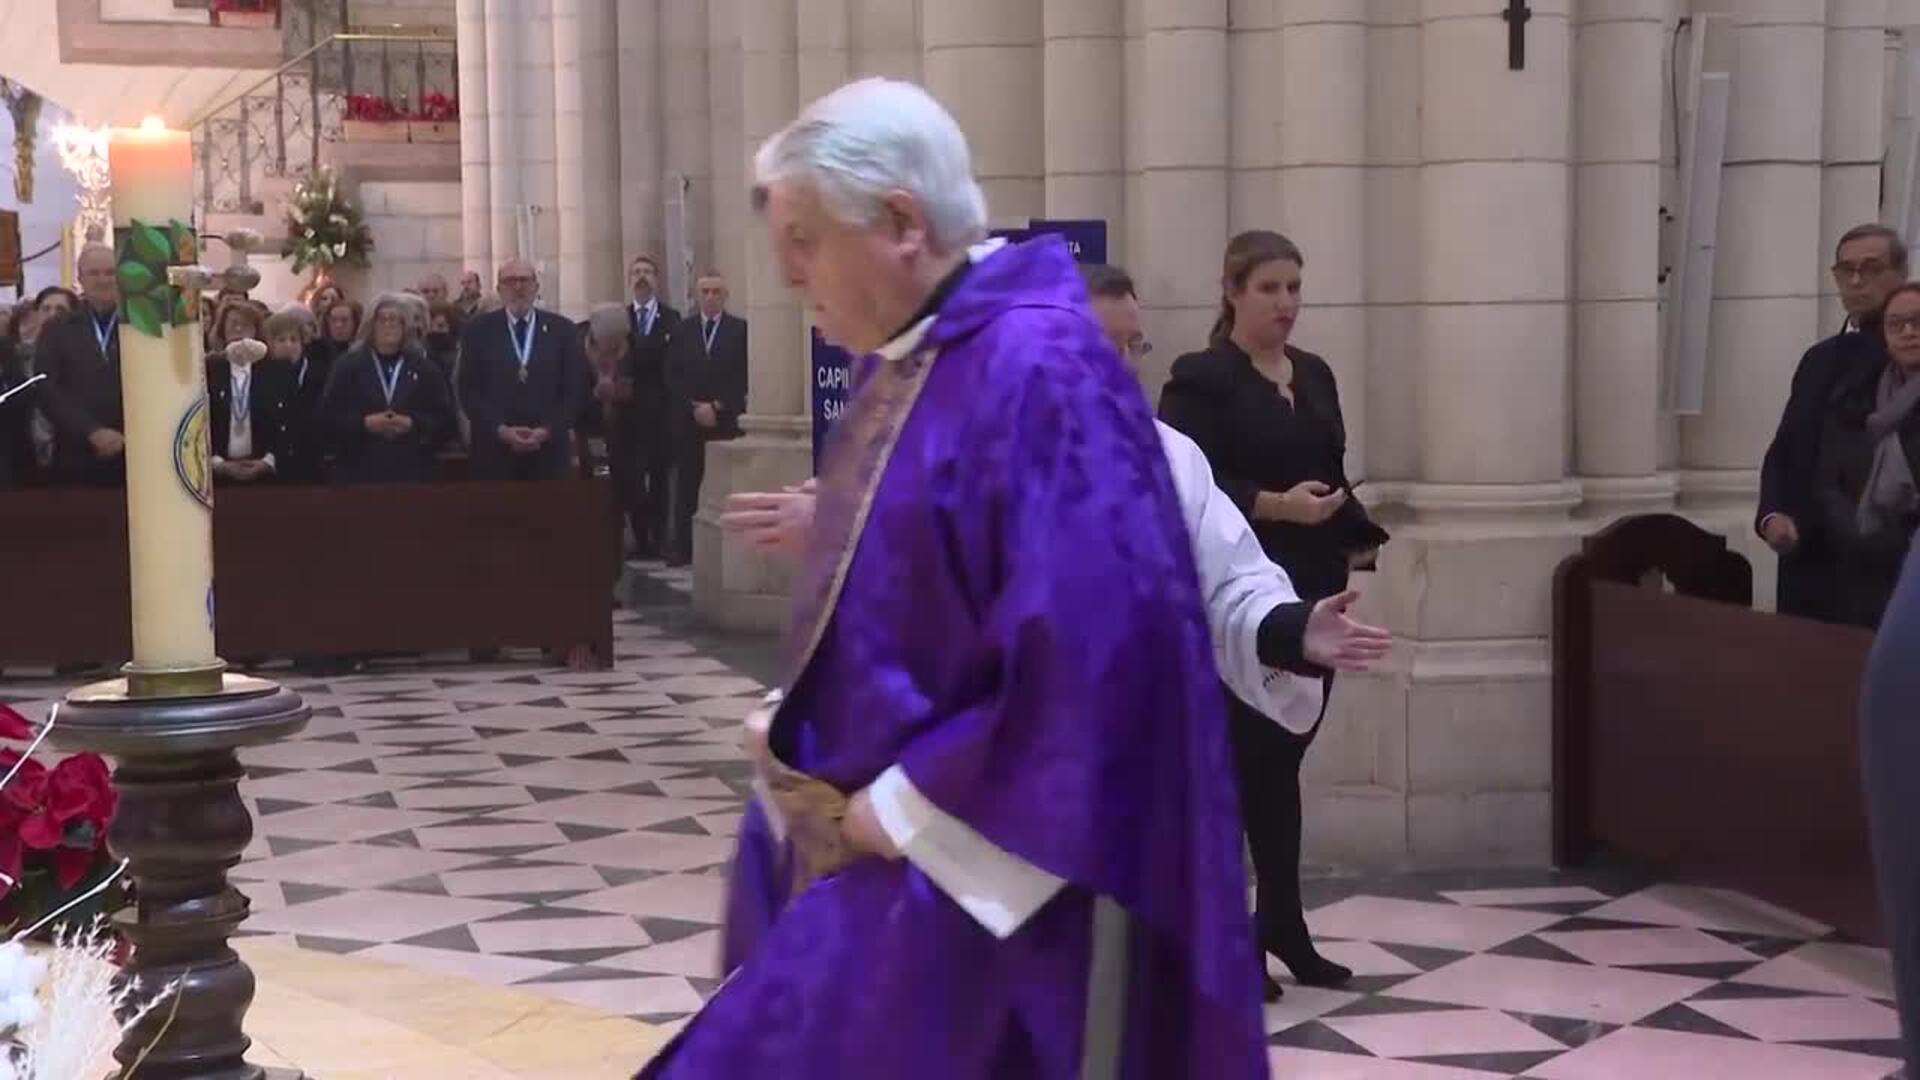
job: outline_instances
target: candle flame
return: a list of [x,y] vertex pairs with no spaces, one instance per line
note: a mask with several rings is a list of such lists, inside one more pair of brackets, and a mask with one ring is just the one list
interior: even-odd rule
[[157,115],[147,115],[140,124],[140,130],[151,133],[158,133],[166,130],[165,121]]

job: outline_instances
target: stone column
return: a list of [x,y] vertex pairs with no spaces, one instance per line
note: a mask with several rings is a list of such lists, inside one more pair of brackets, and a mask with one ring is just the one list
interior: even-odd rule
[[[712,177],[709,100],[707,7],[704,0],[660,0],[662,86],[662,146],[666,184],[684,176],[690,185],[686,215],[687,244],[692,248],[696,268],[712,259],[713,246],[709,208]],[[662,202],[661,258],[673,261],[679,253],[665,249],[671,236],[665,224],[666,204],[674,192],[663,187]],[[662,292],[677,270],[663,266]],[[669,298],[676,307],[684,307],[687,298],[676,295]]]
[[458,0],[456,11],[456,34],[460,112],[463,268],[480,270],[484,278],[492,261],[492,239],[490,177],[490,107],[487,92],[488,44],[485,0]]
[[[517,215],[523,199],[520,169],[518,163],[520,115],[523,109],[520,58],[523,27],[533,0],[485,0],[485,59],[487,146],[500,151],[488,153],[489,249],[493,265],[513,255],[524,255],[519,241]],[[492,286],[495,265],[483,268],[483,278]]]
[[663,51],[661,47],[660,0],[624,0],[617,10],[618,68],[619,207],[621,226],[622,266],[643,253],[659,260],[664,257],[662,233],[662,125]]
[[1575,303],[1574,422],[1576,471],[1582,479],[1586,516],[1603,519],[1671,507],[1676,489],[1674,476],[1659,473],[1661,346],[1658,305],[1659,229],[1663,112],[1670,108],[1664,69],[1669,30],[1665,21],[1667,0],[1616,0],[1607,4],[1583,3],[1576,31]]
[[1125,214],[1124,13],[1122,0],[1044,0],[1043,102],[1045,143],[1045,215],[1049,217],[1102,219],[1109,224],[1109,258],[1118,263],[1126,260],[1117,242]]
[[573,318],[584,317],[595,302],[618,300],[623,294],[618,276],[620,233],[609,226],[618,209],[619,167],[617,139],[618,75],[614,67],[617,36],[614,0],[554,0],[553,27],[557,209],[559,232],[559,287],[549,290],[548,301]]
[[1042,59],[1042,5],[1031,0],[966,0],[962,2],[932,2],[922,5],[925,87],[952,112],[969,139],[975,170],[987,197],[990,214],[996,223],[1020,223],[1045,214],[1045,133],[1042,112],[1035,104],[1044,102]]
[[848,0],[855,73],[862,77],[879,76],[915,82],[922,82],[922,53],[920,35],[920,0]]
[[1837,332],[1845,318],[1831,274],[1827,271],[1838,237],[1855,225],[1880,220],[1880,185],[1887,142],[1884,106],[1887,80],[1887,6],[1885,0],[1829,0],[1825,46],[1821,233],[1813,264],[1819,286],[1819,336]]
[[1419,460],[1406,500],[1414,520],[1394,522],[1379,574],[1358,578],[1378,613],[1402,640],[1390,672],[1345,682],[1334,699],[1344,718],[1376,715],[1369,752],[1371,786],[1350,788],[1343,803],[1316,801],[1308,819],[1331,826],[1313,847],[1359,861],[1428,865],[1544,862],[1550,849],[1551,747],[1548,631],[1552,569],[1577,546],[1569,513],[1580,493],[1567,476],[1571,194],[1572,35],[1569,0],[1533,0],[1523,70],[1510,70],[1502,0],[1420,0],[1420,146],[1415,253],[1420,267],[1417,364],[1409,374],[1418,393]]
[[[763,9],[758,0],[707,0],[708,26],[709,125],[712,148],[708,211],[714,246],[709,263],[726,275],[737,293],[743,283],[742,274],[748,260],[747,175],[743,140],[747,83],[744,37],[757,29],[748,25],[785,16],[791,25],[793,0],[775,0],[776,12]],[[744,300],[735,296],[736,310],[744,310]]]
[[1397,498],[1417,473],[1421,422],[1418,373],[1424,348],[1421,336],[1421,231],[1419,227],[1422,84],[1423,64],[1418,0],[1401,0],[1387,8],[1376,4],[1368,34],[1367,131],[1370,167],[1366,175],[1366,235],[1368,364],[1366,408],[1369,432],[1365,451],[1373,503]]
[[799,76],[803,66],[816,72],[830,68],[844,51],[829,33],[810,34],[807,55],[801,56],[797,22],[801,0],[760,0],[752,16],[739,22],[742,115],[734,151],[742,176],[734,188],[716,193],[741,224],[741,264],[733,276],[736,305],[751,327],[749,410],[743,439],[709,445],[706,477],[694,538],[694,607],[701,619],[726,628],[771,631],[784,627],[790,612],[788,570],[723,535],[716,515],[729,493],[773,489],[802,482],[811,472],[811,423],[806,413],[807,335],[796,296],[790,291],[756,219],[747,212],[747,161],[765,139],[788,124],[800,110]]
[[553,17],[555,0],[526,0],[527,18],[510,31],[523,37],[518,46],[519,71],[517,77],[520,111],[511,153],[519,169],[521,201],[531,210],[530,249],[520,253],[533,261],[542,276],[543,301],[552,307],[569,287],[560,262],[560,235],[555,108],[555,67]]
[[1354,479],[1365,475],[1367,372],[1366,254],[1369,225],[1366,212],[1368,65],[1367,0],[1327,0],[1311,5],[1283,4],[1279,10],[1279,218],[1268,227],[1285,233],[1300,245],[1307,261],[1303,290],[1307,307],[1295,343],[1325,357],[1337,375],[1348,438],[1347,469]]
[[1280,141],[1283,122],[1280,4],[1275,0],[1231,0],[1228,42],[1230,79],[1229,198],[1229,233],[1253,229],[1279,229],[1284,219],[1280,198]]
[[1227,238],[1228,90],[1227,0],[1145,0],[1142,12],[1142,93],[1131,101],[1144,109],[1138,230],[1128,238],[1149,332],[1157,347],[1140,368],[1149,399],[1157,399],[1173,359],[1181,353],[1203,347],[1219,309],[1221,260]]
[[798,103],[802,106],[851,81],[853,69],[852,13],[849,0],[797,0]]
[[1732,93],[1722,185],[1708,366],[1702,414],[1683,418],[1681,427],[1682,497],[1694,509],[1723,512],[1730,526],[1748,514],[1756,488],[1759,464],[1777,423],[1798,358],[1819,332],[1816,273],[1831,257],[1810,262],[1824,247],[1821,235],[1822,123],[1826,40],[1825,5],[1792,0],[1696,0],[1695,16],[1718,12],[1733,17]]

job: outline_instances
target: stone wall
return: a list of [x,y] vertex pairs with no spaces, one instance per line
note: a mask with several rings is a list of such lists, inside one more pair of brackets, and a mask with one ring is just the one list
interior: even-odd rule
[[459,183],[450,181],[363,181],[358,188],[358,198],[375,243],[371,267],[360,276],[364,293],[411,288],[427,272],[438,272],[454,285],[464,265],[461,229]]
[[[1135,271],[1155,348],[1142,380],[1154,396],[1173,357],[1201,346],[1218,305],[1221,250],[1231,232],[1266,227],[1292,234],[1305,248],[1307,309],[1295,342],[1328,357],[1340,380],[1352,475],[1394,535],[1377,574],[1362,575],[1363,614],[1391,626],[1402,642],[1386,672],[1341,681],[1309,767],[1309,839],[1321,861],[1372,864],[1543,863],[1550,844],[1549,624],[1551,571],[1586,534],[1622,514],[1677,508],[1758,555],[1749,521],[1758,465],[1800,351],[1834,322],[1822,275],[1838,230],[1880,216],[1875,176],[1891,112],[1914,110],[1889,88],[1888,29],[1913,20],[1904,0],[1533,0],[1522,68],[1509,68],[1505,0],[966,0],[460,0],[467,248],[499,254],[517,242],[508,213],[557,190],[560,228],[535,232],[533,253],[560,271],[562,295],[589,301],[618,296],[620,257],[567,241],[568,198],[603,215],[628,256],[664,243],[662,189],[672,176],[691,182],[694,259],[727,270],[755,331],[748,438],[713,448],[696,546],[696,610],[723,626],[779,626],[784,579],[720,537],[711,513],[728,492],[794,481],[806,473],[804,323],[743,209],[743,167],[756,143],[815,95],[849,78],[878,73],[922,78],[965,125],[999,222],[1037,215],[1107,219],[1114,253]],[[1671,65],[1706,16],[1727,18],[1734,89],[1705,410],[1683,420],[1660,408],[1661,267],[1673,260],[1662,208],[1677,208]],[[577,31],[616,25],[619,89],[610,109],[556,108],[605,78]],[[599,139],[619,147],[614,163],[570,151]],[[558,157],[526,140],[558,127]]]

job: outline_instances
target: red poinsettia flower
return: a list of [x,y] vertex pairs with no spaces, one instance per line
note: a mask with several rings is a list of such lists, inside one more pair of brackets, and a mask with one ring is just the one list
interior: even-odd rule
[[30,741],[35,733],[33,725],[19,712],[4,704],[0,704],[0,739],[15,741]]
[[34,761],[24,761],[19,772],[0,795],[0,815],[13,819],[12,827],[28,850],[45,851],[59,847],[66,837],[69,824],[80,820],[93,825],[97,833],[103,833],[116,802],[104,762],[96,755],[84,754],[65,759],[52,771]]
[[49,782],[51,791],[50,800],[55,808],[56,817],[63,826],[75,820],[86,821],[95,826],[96,832],[102,839],[117,806],[117,791],[112,787],[110,769],[98,754],[85,753],[63,759],[51,772]]

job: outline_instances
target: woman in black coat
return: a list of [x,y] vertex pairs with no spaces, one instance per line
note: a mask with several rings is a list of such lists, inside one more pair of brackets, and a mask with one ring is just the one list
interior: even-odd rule
[[1885,345],[1883,361],[1853,366],[1840,376],[1827,406],[1818,459],[1817,492],[1826,535],[1833,536],[1838,556],[1838,576],[1833,608],[1838,621],[1870,628],[1879,625],[1920,518],[1920,493],[1914,481],[1920,474],[1920,284],[1907,284],[1891,294],[1877,323]]
[[[1299,310],[1304,256],[1290,240],[1273,232],[1254,231],[1235,236],[1225,254],[1222,313],[1207,350],[1178,358],[1160,402],[1160,419],[1191,437],[1205,452],[1219,486],[1247,516],[1268,557],[1288,571],[1301,598],[1309,603],[1345,592],[1350,568],[1370,565],[1387,534],[1369,520],[1344,472],[1346,436],[1335,377],[1324,359],[1288,344]],[[1317,954],[1305,924],[1299,890],[1301,815],[1299,770],[1319,723],[1302,732],[1290,731],[1228,694],[1228,705],[1242,807],[1257,879],[1256,930],[1264,951],[1279,958],[1303,985],[1338,986],[1351,979],[1351,971]],[[1279,997],[1279,985],[1267,978],[1268,999]]]

